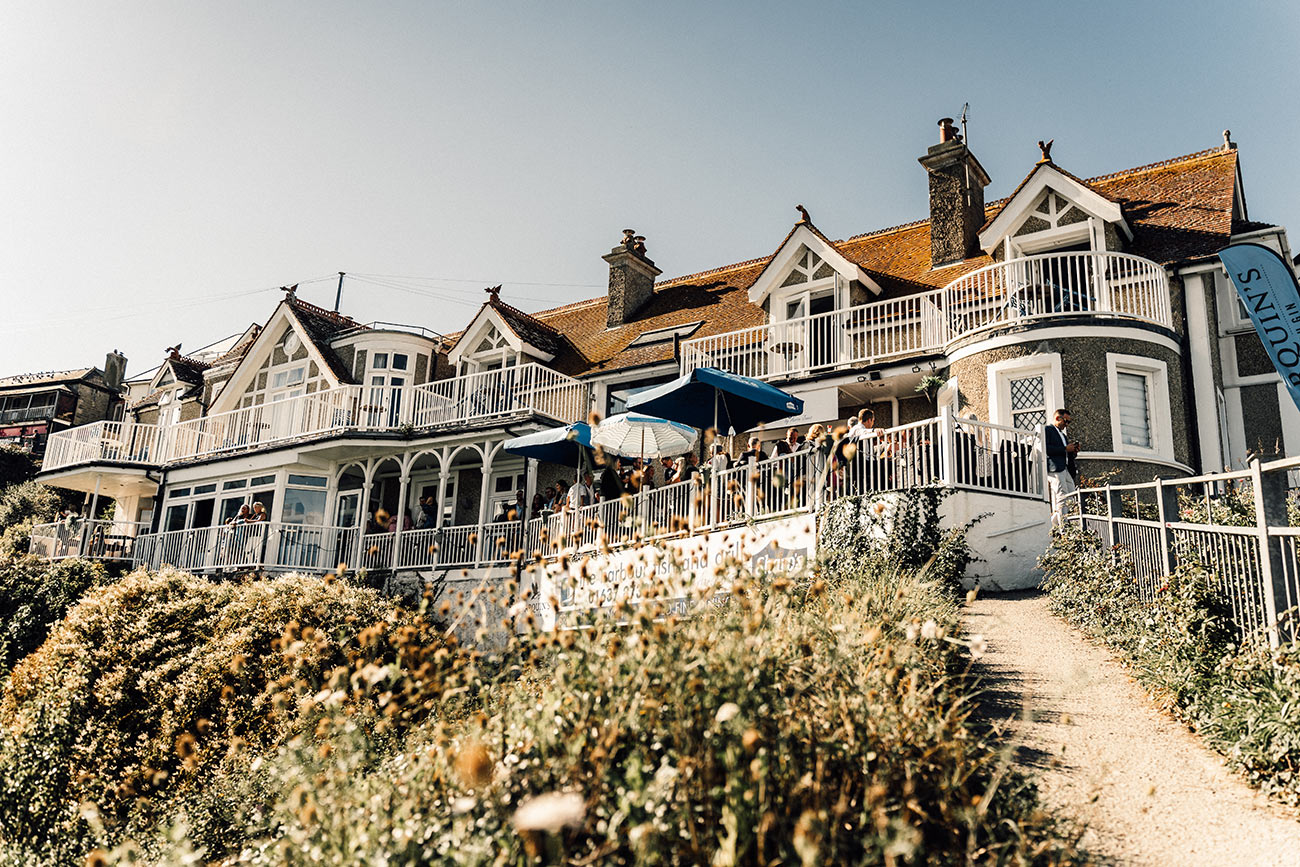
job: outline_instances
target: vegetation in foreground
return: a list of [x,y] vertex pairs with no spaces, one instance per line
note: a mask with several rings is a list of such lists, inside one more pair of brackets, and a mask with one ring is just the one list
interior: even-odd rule
[[0,846],[7,864],[51,863],[408,864],[1072,863],[1073,840],[1037,807],[1032,789],[967,721],[972,685],[964,672],[978,643],[960,637],[951,569],[962,559],[962,539],[932,537],[928,553],[911,539],[880,538],[870,525],[877,507],[854,502],[852,516],[827,516],[833,549],[809,575],[753,577],[737,563],[723,565],[730,600],[690,619],[664,615],[650,587],[644,605],[621,608],[587,628],[550,633],[528,628],[529,609],[512,599],[511,617],[523,630],[490,652],[463,647],[425,619],[346,581],[296,577],[222,585],[174,572],[139,573],[93,588],[13,670],[0,697]]
[[1141,600],[1126,564],[1092,535],[1072,527],[1057,536],[1042,562],[1054,612],[1101,641],[1118,651],[1142,684],[1259,788],[1293,806],[1300,805],[1300,644],[1293,643],[1275,651],[1256,645],[1240,645],[1230,611],[1212,590],[1212,575],[1197,565],[1182,564],[1150,604]]

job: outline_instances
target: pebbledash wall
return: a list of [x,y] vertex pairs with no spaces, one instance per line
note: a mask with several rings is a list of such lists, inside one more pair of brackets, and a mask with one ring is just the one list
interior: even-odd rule
[[[1049,419],[1056,408],[1071,408],[1070,438],[1081,443],[1080,472],[1089,478],[1110,477],[1116,482],[1148,481],[1154,476],[1173,476],[1190,472],[1193,461],[1190,434],[1192,423],[1179,342],[1165,330],[1131,325],[1065,325],[1053,323],[1002,332],[953,349],[948,371],[959,392],[959,413],[997,421],[1005,418],[1008,381],[1039,371],[1045,372],[1044,410]],[[1115,374],[1123,370],[1150,374],[1153,447],[1147,450],[1118,441]]]

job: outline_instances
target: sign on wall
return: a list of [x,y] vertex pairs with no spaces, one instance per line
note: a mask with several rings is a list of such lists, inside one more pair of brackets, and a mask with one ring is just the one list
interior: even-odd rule
[[[668,602],[670,609],[684,613],[698,603],[728,592],[737,569],[741,567],[755,574],[798,573],[811,562],[816,549],[815,515],[805,514],[759,524],[572,559],[564,569],[552,568],[540,582],[531,606],[547,625],[564,622],[583,612],[609,608],[622,601],[636,606],[649,597]],[[558,611],[549,602],[558,600]]]
[[1242,243],[1228,246],[1218,254],[1226,269],[1276,370],[1286,385],[1293,401],[1300,409],[1300,288],[1291,265],[1278,252],[1260,244]]

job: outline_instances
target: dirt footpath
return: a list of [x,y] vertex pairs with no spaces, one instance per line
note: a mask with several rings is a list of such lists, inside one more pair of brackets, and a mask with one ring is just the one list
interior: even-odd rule
[[1087,826],[1083,846],[1105,860],[1136,865],[1277,865],[1300,867],[1300,819],[1253,790],[1182,726],[1160,711],[1112,656],[1049,612],[1047,597],[1033,592],[982,597],[969,607],[967,629],[986,638],[989,652],[977,666],[989,690],[982,713],[992,721],[1012,719],[1006,733],[1017,747],[1017,761],[1038,781],[1046,806]]

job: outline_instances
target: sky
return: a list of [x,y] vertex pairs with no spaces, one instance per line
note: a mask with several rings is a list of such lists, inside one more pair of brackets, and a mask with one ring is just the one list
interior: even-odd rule
[[1300,4],[1249,2],[926,3],[232,2],[3,2],[0,17],[0,375],[98,365],[112,348],[126,353],[131,375],[154,366],[177,340],[189,352],[268,318],[284,285],[299,283],[299,297],[332,308],[340,270],[346,272],[341,309],[359,320],[412,323],[448,334],[465,326],[491,285],[504,284],[503,299],[529,311],[603,295],[608,268],[601,258],[630,226],[646,236],[649,254],[669,278],[772,253],[805,204],[820,230],[837,239],[927,216],[926,174],[915,159],[937,140],[937,120],[969,105],[969,144],[992,178],[988,198],[1007,195],[1034,165],[1038,139],[1055,139],[1054,160],[1084,178],[1220,145],[1225,127],[1239,146],[1251,218],[1300,227],[1300,116],[1293,98],[1300,76]]

